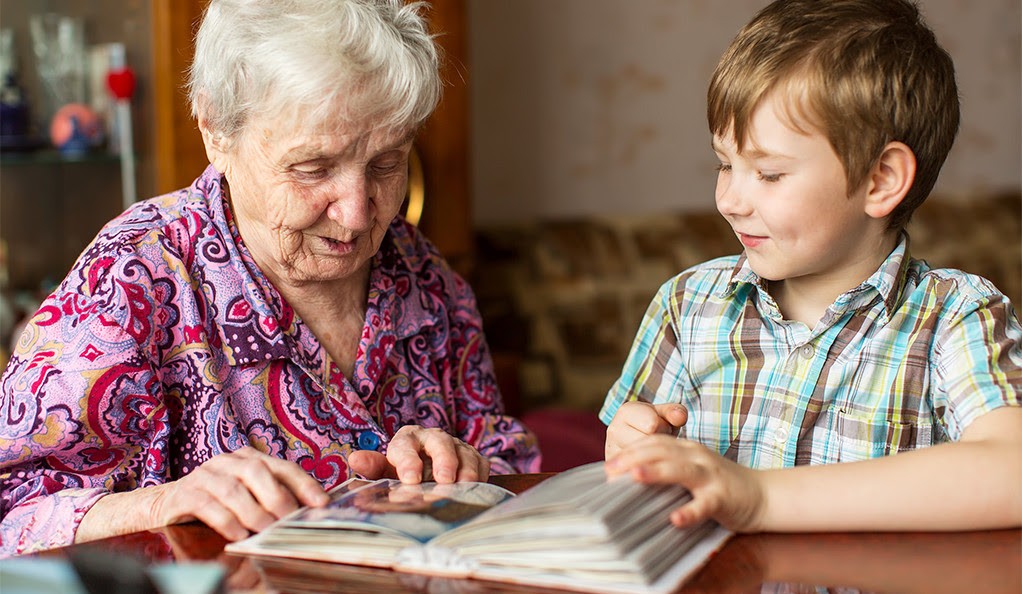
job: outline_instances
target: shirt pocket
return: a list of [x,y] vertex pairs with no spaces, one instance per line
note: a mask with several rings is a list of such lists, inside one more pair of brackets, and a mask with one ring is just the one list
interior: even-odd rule
[[837,461],[842,462],[858,461],[872,459],[929,446],[933,444],[934,431],[931,424],[897,421],[887,418],[864,414],[842,409],[839,413],[837,424],[838,456]]

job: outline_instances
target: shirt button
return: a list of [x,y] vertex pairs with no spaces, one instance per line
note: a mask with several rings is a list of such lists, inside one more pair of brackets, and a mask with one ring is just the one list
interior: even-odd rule
[[380,439],[378,435],[370,431],[365,431],[359,434],[357,441],[358,448],[362,450],[369,450],[374,451],[378,449],[380,444]]
[[782,442],[786,440],[787,436],[787,431],[783,428],[779,428],[775,433],[775,440],[778,442]]
[[814,347],[810,344],[805,344],[800,349],[800,353],[803,359],[811,359],[814,355],[815,351]]

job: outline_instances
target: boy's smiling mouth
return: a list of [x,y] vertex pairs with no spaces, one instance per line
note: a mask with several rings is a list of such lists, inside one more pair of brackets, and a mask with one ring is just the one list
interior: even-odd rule
[[757,247],[766,241],[768,238],[764,236],[751,235],[736,231],[735,234],[743,245],[748,248],[753,248]]

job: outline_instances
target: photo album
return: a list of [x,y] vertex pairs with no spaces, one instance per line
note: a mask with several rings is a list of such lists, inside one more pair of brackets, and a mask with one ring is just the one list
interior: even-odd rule
[[499,486],[479,482],[406,484],[390,479],[371,481],[352,479],[330,491],[331,501],[324,507],[299,509],[248,539],[226,545],[231,554],[289,558],[384,568],[426,575],[486,580],[589,592],[624,593],[673,592],[723,545],[732,533],[712,521],[681,529],[670,524],[669,512],[691,498],[686,489],[676,485],[642,485],[625,477],[607,480],[601,461],[562,472],[517,495]]

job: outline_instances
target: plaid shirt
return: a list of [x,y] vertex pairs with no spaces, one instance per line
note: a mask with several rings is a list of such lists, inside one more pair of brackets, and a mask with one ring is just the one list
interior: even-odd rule
[[608,424],[624,401],[639,400],[654,403],[680,402],[689,409],[689,421],[680,434],[748,467],[769,468],[869,459],[957,439],[972,421],[997,407],[1022,405],[1022,328],[1009,300],[985,279],[955,270],[930,268],[925,262],[909,258],[907,235],[872,277],[837,299],[814,328],[785,319],[744,256],[723,257],[689,269],[664,284],[646,312],[621,376],[610,390],[599,416]]

